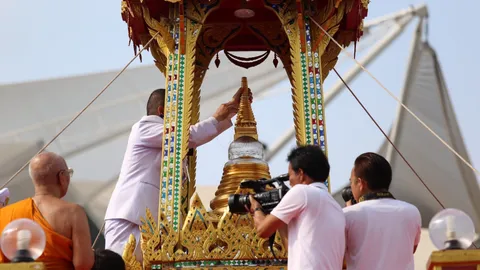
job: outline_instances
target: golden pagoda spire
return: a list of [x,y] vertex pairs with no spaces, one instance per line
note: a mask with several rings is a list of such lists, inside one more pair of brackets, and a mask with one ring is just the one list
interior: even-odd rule
[[235,129],[234,140],[245,136],[250,137],[258,141],[258,135],[256,126],[257,126],[251,105],[250,96],[250,89],[248,88],[247,77],[242,77],[241,83],[241,87],[243,90],[240,100],[239,111],[238,111],[235,125]]
[[244,89],[241,93],[239,109],[235,125],[235,130],[234,139],[229,148],[229,160],[224,167],[222,178],[215,194],[215,198],[210,203],[211,209],[220,217],[228,208],[228,197],[233,194],[238,190],[241,181],[245,179],[270,179],[268,163],[264,160],[265,152],[263,145],[258,140],[257,126],[251,105],[251,92],[248,86],[246,77],[242,77],[240,89]]

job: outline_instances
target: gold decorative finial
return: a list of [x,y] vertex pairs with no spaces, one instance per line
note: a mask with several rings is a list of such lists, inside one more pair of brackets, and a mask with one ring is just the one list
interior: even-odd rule
[[241,81],[241,92],[239,109],[235,126],[235,130],[234,141],[230,144],[229,151],[229,161],[225,164],[222,179],[215,193],[215,197],[210,203],[211,209],[220,216],[228,209],[228,197],[237,191],[241,181],[245,179],[270,179],[268,163],[264,159],[264,149],[262,144],[258,140],[258,136],[255,119],[251,105],[251,92],[248,87],[247,78],[243,77]]
[[241,87],[243,90],[240,100],[239,111],[238,111],[235,125],[235,129],[234,140],[236,140],[241,137],[247,136],[258,140],[258,135],[256,126],[257,126],[251,105],[250,98],[250,90],[248,87],[247,77],[242,77],[241,83]]

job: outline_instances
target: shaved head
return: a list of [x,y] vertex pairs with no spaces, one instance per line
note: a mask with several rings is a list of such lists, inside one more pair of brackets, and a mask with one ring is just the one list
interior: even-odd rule
[[147,115],[157,115],[158,113],[158,108],[160,107],[164,107],[165,97],[165,89],[155,89],[151,94],[148,100],[147,105]]
[[57,175],[59,171],[68,169],[66,162],[63,157],[51,152],[43,152],[34,157],[31,161],[29,167],[29,173],[32,180],[35,186],[40,186],[55,185],[57,182]]

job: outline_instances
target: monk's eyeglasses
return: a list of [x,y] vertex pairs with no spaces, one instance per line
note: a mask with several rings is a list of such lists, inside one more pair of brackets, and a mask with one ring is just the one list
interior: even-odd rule
[[66,171],[69,175],[70,179],[73,175],[74,171],[72,168],[70,168],[67,170]]
[[74,170],[71,168],[66,169],[68,170],[63,170],[59,171],[57,177],[59,176],[62,171],[63,171],[67,172],[70,178],[73,176]]

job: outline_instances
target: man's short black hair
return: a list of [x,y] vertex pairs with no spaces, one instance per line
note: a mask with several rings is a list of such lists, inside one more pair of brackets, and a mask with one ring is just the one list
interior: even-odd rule
[[369,189],[373,191],[388,190],[392,180],[392,171],[391,167],[389,163],[385,158],[378,154],[370,152],[365,153],[357,157],[354,163],[354,172],[357,177],[362,179],[367,182]]
[[153,91],[150,96],[147,102],[147,106],[146,111],[147,111],[147,115],[156,115],[158,114],[157,110],[159,106],[164,106],[165,100],[165,89],[161,88]]
[[327,158],[324,153],[319,146],[313,145],[309,145],[305,146],[301,146],[291,151],[287,158],[287,160],[290,164],[292,168],[297,173],[300,169],[315,182],[325,182],[328,178],[330,170],[330,166]]
[[106,249],[101,249],[99,250],[95,250],[94,257],[95,255],[94,267],[93,265],[92,270],[108,270],[112,269],[119,270],[125,270],[126,266],[124,261],[122,257],[118,254],[110,250]]

